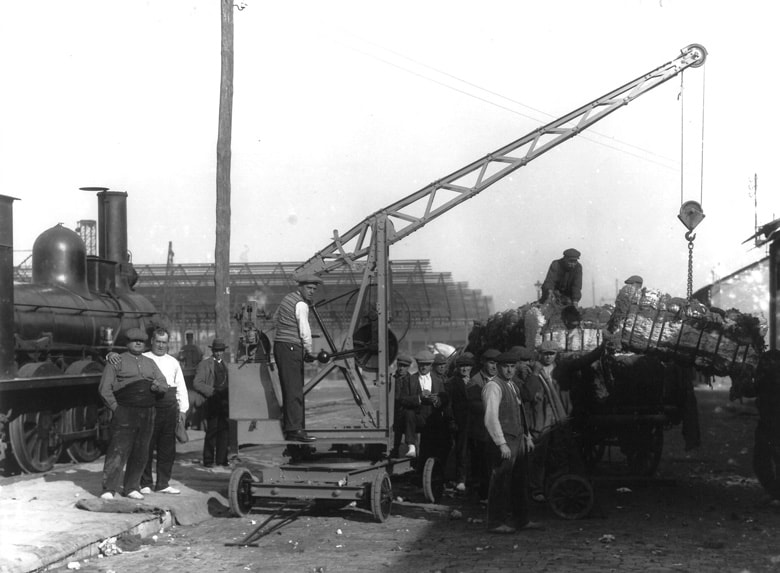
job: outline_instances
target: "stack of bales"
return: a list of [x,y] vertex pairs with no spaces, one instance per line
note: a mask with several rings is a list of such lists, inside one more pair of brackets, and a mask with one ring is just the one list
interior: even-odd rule
[[707,307],[697,301],[672,297],[655,289],[622,289],[615,305],[580,309],[581,321],[579,328],[567,330],[561,317],[562,308],[553,304],[532,303],[492,315],[485,323],[476,323],[469,336],[468,350],[477,356],[490,347],[503,351],[517,344],[536,349],[544,340],[552,340],[563,353],[581,354],[597,348],[607,338],[623,352],[648,355],[684,366],[692,366],[702,373],[719,375],[750,374],[755,368],[764,346],[765,324],[757,318],[734,309],[726,311]]
[[630,296],[627,315],[618,322],[616,331],[623,349],[640,354],[650,354],[685,365],[693,366],[702,373],[724,376],[754,371],[763,350],[766,325],[756,317],[733,309],[726,311],[707,307],[697,301],[671,297],[656,290],[643,289]]
[[564,307],[551,303],[541,304],[534,302],[517,308],[496,313],[483,323],[475,324],[469,336],[468,350],[478,356],[488,348],[495,348],[502,351],[517,345],[535,349],[545,340],[552,340],[562,352],[573,354],[581,354],[597,348],[603,341],[603,331],[612,313],[612,307],[608,306],[580,309],[581,319],[579,328],[567,330],[561,316]]

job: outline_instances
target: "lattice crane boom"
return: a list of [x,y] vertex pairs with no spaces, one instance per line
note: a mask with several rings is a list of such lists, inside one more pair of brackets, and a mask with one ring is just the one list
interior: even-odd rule
[[572,138],[640,96],[676,76],[688,68],[695,68],[703,65],[707,55],[705,48],[697,43],[682,49],[679,57],[661,66],[504,146],[372,214],[344,234],[334,231],[334,240],[299,267],[297,273],[329,272],[345,265],[352,266],[370,252],[373,234],[371,230],[377,218],[386,218],[391,225],[388,237],[388,246],[397,242],[458,205],[475,196],[484,190],[558,145]]

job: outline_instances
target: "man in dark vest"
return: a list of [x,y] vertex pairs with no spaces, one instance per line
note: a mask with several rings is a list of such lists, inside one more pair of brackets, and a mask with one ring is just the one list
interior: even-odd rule
[[312,336],[308,318],[309,308],[313,301],[313,296],[322,281],[315,275],[304,275],[297,278],[298,288],[283,298],[274,316],[275,327],[274,346],[274,356],[278,369],[283,402],[282,407],[282,427],[286,440],[298,442],[314,442],[316,438],[307,434],[305,430],[304,401],[304,362],[312,362],[315,358],[313,353]]
[[126,333],[128,351],[119,355],[118,365],[107,364],[102,373],[99,391],[104,402],[113,413],[111,424],[111,437],[104,463],[101,499],[112,500],[119,491],[120,480],[124,469],[124,494],[131,499],[140,500],[145,498],[140,492],[140,480],[148,458],[150,440],[153,430],[156,395],[168,391],[166,379],[153,360],[142,355],[145,348],[146,334],[139,328],[131,328]]
[[222,339],[215,338],[210,347],[213,356],[206,358],[198,365],[193,383],[194,389],[206,398],[203,408],[206,425],[203,450],[203,465],[210,468],[215,464],[222,466],[228,466],[229,426],[229,383],[227,366],[224,360],[224,352],[227,346]]
[[494,533],[512,533],[521,529],[539,529],[538,524],[530,521],[529,516],[526,482],[527,467],[525,454],[534,448],[530,437],[518,391],[513,381],[517,365],[521,357],[514,349],[498,355],[498,375],[486,383],[482,393],[485,409],[484,423],[491,439],[488,449],[491,471],[488,500],[487,519],[488,531]]

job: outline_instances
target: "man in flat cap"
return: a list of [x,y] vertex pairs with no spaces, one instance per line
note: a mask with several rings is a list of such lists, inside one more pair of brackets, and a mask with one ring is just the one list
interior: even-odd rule
[[146,334],[139,328],[131,328],[126,333],[128,351],[120,354],[117,364],[108,363],[104,369],[99,386],[99,392],[105,404],[113,413],[111,421],[111,437],[104,463],[101,499],[113,500],[120,490],[120,481],[124,470],[123,490],[126,497],[137,500],[145,499],[140,492],[140,482],[149,454],[149,444],[153,430],[157,394],[166,392],[168,388],[165,377],[153,360],[142,355],[145,348]]
[[390,453],[390,457],[398,457],[400,446],[405,429],[405,420],[403,415],[401,414],[402,406],[400,402],[400,396],[403,388],[408,388],[410,375],[409,369],[413,361],[412,357],[404,353],[399,353],[396,359],[396,366],[393,375],[393,394],[395,398],[394,417],[393,430],[394,428],[394,446]]
[[468,403],[466,388],[471,378],[471,373],[475,363],[473,355],[469,352],[464,352],[455,359],[455,371],[445,384],[446,389],[449,396],[454,425],[453,447],[456,490],[463,493],[466,489],[466,484],[468,477],[468,444],[467,437]]
[[487,382],[493,379],[497,374],[497,357],[502,353],[494,348],[487,348],[480,356],[481,370],[472,376],[466,388],[468,407],[467,432],[468,449],[470,456],[470,470],[472,479],[476,482],[479,499],[487,503],[489,480],[489,462],[487,456],[487,447],[490,442],[490,438],[484,424],[484,404],[482,398],[482,391]]
[[550,265],[545,279],[542,285],[540,303],[544,304],[550,299],[562,306],[571,305],[577,306],[582,296],[582,267],[579,260],[581,254],[577,249],[571,248],[564,250],[562,258],[554,260]]
[[530,433],[534,440],[536,447],[531,457],[529,467],[529,480],[533,500],[537,502],[545,502],[544,489],[545,463],[553,428],[565,424],[570,418],[574,409],[573,393],[579,389],[578,383],[581,379],[581,373],[600,357],[604,349],[604,344],[583,355],[561,355],[558,345],[551,340],[544,340],[538,348],[538,360],[528,381],[528,387],[535,395],[530,408],[532,414],[529,419]]
[[443,441],[446,437],[448,419],[446,410],[450,403],[443,383],[431,376],[431,369],[435,358],[433,353],[424,349],[415,356],[418,371],[410,376],[408,382],[397,389],[396,400],[400,407],[396,413],[399,417],[399,424],[403,424],[405,441],[408,448],[406,455],[412,457],[418,457],[416,444],[418,431],[422,434],[421,438],[428,439],[420,456],[430,454],[445,461],[446,452],[442,455],[441,450],[446,449]]
[[312,274],[297,277],[297,289],[283,298],[274,316],[275,328],[274,347],[274,356],[278,369],[283,401],[282,408],[282,427],[286,440],[298,442],[314,442],[316,438],[307,434],[305,430],[304,381],[304,362],[314,362],[312,336],[309,321],[309,307],[313,302],[314,294],[322,283],[320,278]]
[[487,529],[493,533],[512,533],[521,529],[539,529],[538,524],[530,521],[527,497],[527,455],[533,448],[533,442],[530,436],[518,391],[513,380],[521,353],[511,350],[497,356],[498,374],[487,383],[482,391],[485,408],[484,423],[491,439],[488,449],[491,470],[487,514]]
[[193,388],[205,397],[203,409],[206,426],[203,449],[203,466],[212,467],[215,463],[220,466],[228,466],[229,428],[229,385],[228,370],[224,360],[224,353],[227,347],[223,339],[215,338],[210,346],[212,355],[202,360],[197,368],[193,384]]
[[631,304],[638,304],[642,294],[643,278],[638,275],[632,275],[623,282],[625,286],[621,288],[617,295],[613,312],[607,324],[607,330],[613,334],[622,327],[623,323],[630,313]]
[[432,378],[438,378],[442,385],[446,384],[447,376],[447,369],[448,363],[447,358],[443,355],[439,353],[434,353],[434,360],[432,368]]

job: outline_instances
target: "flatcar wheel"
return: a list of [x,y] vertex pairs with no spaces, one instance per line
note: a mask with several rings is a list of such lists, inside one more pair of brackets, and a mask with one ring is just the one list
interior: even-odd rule
[[392,504],[392,484],[389,476],[384,470],[376,474],[370,487],[371,510],[374,517],[377,522],[382,523],[389,517]]
[[11,420],[9,428],[10,440],[14,455],[21,469],[26,473],[45,472],[51,469],[62,453],[63,445],[58,429],[61,414],[53,414],[47,411],[24,413]]
[[252,494],[252,488],[253,478],[251,473],[248,469],[239,467],[233,470],[229,481],[228,492],[229,503],[230,509],[234,516],[241,517],[248,515],[254,505],[254,498]]
[[591,511],[594,501],[594,494],[592,486],[588,480],[578,474],[564,474],[554,480],[548,491],[548,503],[555,514],[562,518],[571,520],[583,518]]
[[92,462],[99,458],[104,452],[102,445],[97,440],[97,426],[99,419],[99,412],[100,408],[96,405],[86,405],[68,409],[63,416],[63,423],[64,433],[80,432],[86,430],[95,430],[95,436],[79,439],[70,443],[67,448],[68,455],[75,462]]
[[443,494],[445,481],[443,468],[441,463],[437,458],[431,457],[427,459],[423,468],[422,483],[423,490],[426,500],[430,503],[438,503],[441,499]]

